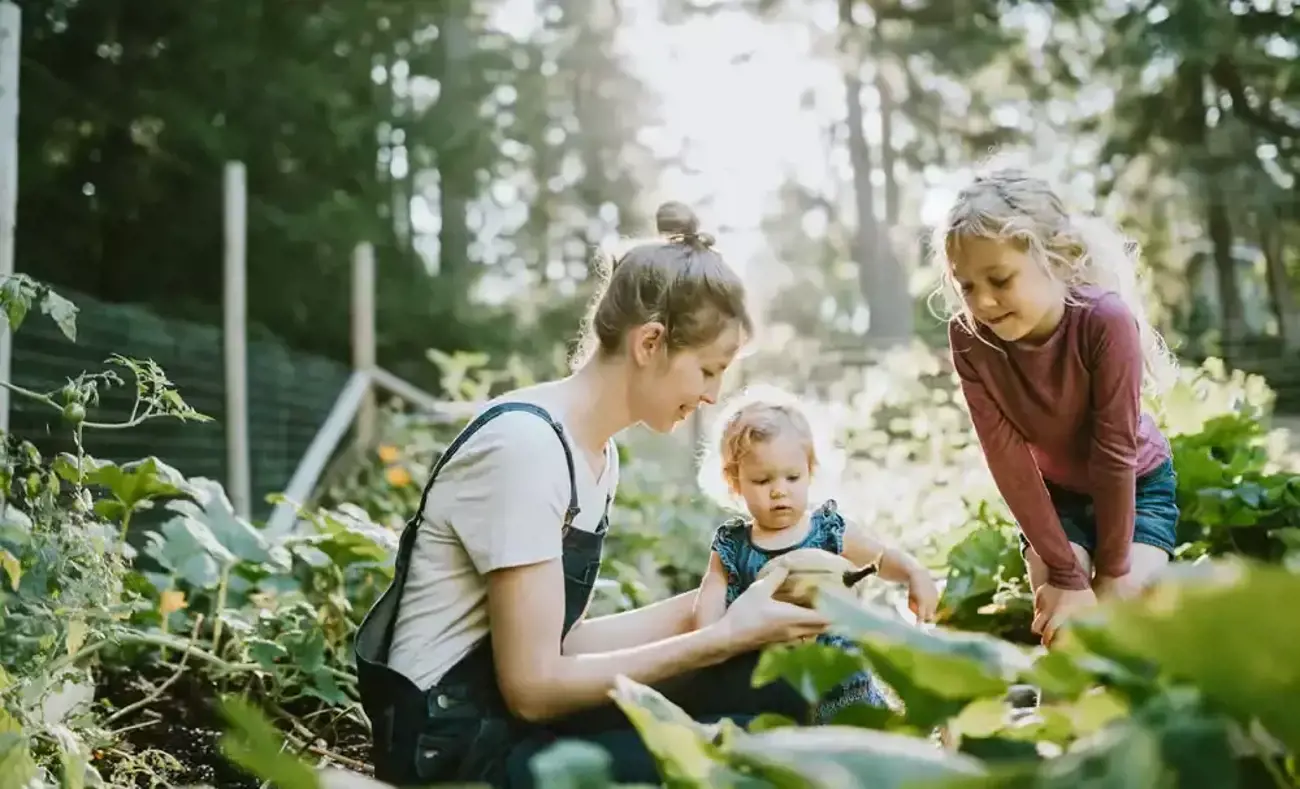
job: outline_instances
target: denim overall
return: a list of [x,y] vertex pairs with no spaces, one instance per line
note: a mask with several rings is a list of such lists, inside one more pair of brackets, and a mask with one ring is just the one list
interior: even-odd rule
[[399,542],[393,581],[366,615],[359,628],[354,647],[361,704],[372,725],[372,756],[376,779],[401,786],[439,782],[482,782],[498,788],[506,783],[507,753],[530,734],[532,727],[510,714],[500,693],[494,669],[491,638],[485,637],[432,688],[423,690],[387,664],[399,604],[407,580],[412,552],[429,493],[443,466],[482,426],[506,412],[525,411],[546,420],[556,432],[565,454],[570,482],[570,499],[563,524],[562,559],[565,581],[564,636],[579,620],[587,608],[598,572],[608,523],[608,505],[595,533],[571,528],[579,512],[573,455],[562,428],[544,409],[530,403],[508,402],[492,406],[471,422],[441,455],[423,492],[419,508],[406,525]]

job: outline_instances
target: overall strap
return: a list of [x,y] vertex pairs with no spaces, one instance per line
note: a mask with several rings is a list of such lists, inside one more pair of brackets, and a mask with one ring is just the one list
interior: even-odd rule
[[[568,530],[580,512],[573,455],[561,425],[543,408],[531,403],[510,401],[499,403],[487,409],[474,419],[461,431],[438,459],[423,490],[418,509],[408,521],[401,536],[395,561],[394,577],[389,591],[399,602],[407,580],[410,561],[419,529],[424,519],[424,512],[430,492],[442,468],[478,430],[497,417],[510,412],[527,412],[545,420],[555,432],[564,451],[570,485],[570,495],[562,529]],[[383,649],[386,654],[391,638],[391,621],[383,639]]]

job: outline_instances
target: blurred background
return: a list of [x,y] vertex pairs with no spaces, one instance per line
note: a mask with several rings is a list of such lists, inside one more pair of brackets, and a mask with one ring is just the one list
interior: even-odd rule
[[[560,373],[594,282],[595,246],[653,231],[653,208],[665,198],[689,202],[751,284],[764,328],[759,351],[732,375],[731,386],[758,379],[788,384],[823,403],[848,451],[844,495],[863,514],[916,541],[965,521],[962,502],[989,488],[944,360],[943,325],[925,306],[936,279],[924,238],[971,167],[994,154],[1015,158],[1055,180],[1074,209],[1103,212],[1142,244],[1152,315],[1189,370],[1263,390],[1276,426],[1300,410],[1300,21],[1291,0],[460,0],[336,3],[199,0],[168,4],[115,0],[22,0],[16,270],[51,284],[81,307],[79,339],[70,345],[51,322],[32,322],[14,337],[13,380],[42,392],[115,353],[155,359],[210,424],[153,423],[89,438],[88,450],[111,459],[156,455],[187,475],[226,479],[222,346],[223,166],[236,160],[246,167],[249,429],[254,519],[268,516],[267,495],[283,490],[351,373],[352,256],[361,242],[374,247],[377,364],[443,400],[477,401],[505,387]],[[708,417],[671,438],[629,431],[624,491],[625,549],[610,562],[640,563],[663,589],[690,583],[718,511],[695,492],[695,444],[707,426]],[[378,444],[335,459],[317,491],[321,502],[354,501],[390,524],[409,515],[444,434],[398,406],[387,410]],[[13,431],[43,446],[52,445],[50,411],[15,401]],[[661,540],[677,528],[692,540]]]

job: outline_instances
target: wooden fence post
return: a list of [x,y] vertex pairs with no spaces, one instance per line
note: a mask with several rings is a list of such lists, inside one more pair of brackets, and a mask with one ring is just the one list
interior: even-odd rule
[[246,170],[243,162],[227,162],[224,171],[224,254],[223,335],[224,339],[227,466],[227,489],[236,514],[248,519],[251,509],[251,480],[248,424],[246,270],[247,222],[247,187]]

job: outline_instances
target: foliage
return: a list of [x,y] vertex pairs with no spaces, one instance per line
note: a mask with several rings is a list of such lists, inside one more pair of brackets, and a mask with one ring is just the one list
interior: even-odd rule
[[[1029,607],[1014,527],[979,475],[980,459],[949,371],[940,357],[917,349],[896,352],[807,393],[825,404],[833,428],[844,437],[846,503],[869,501],[881,484],[899,495],[869,522],[924,553],[944,572],[943,623],[930,631],[912,626],[877,581],[864,598],[827,596],[821,603],[839,630],[861,644],[860,656],[805,643],[766,651],[753,682],[791,682],[812,701],[849,673],[869,666],[897,702],[884,710],[848,709],[831,726],[804,728],[770,715],[750,727],[695,724],[648,688],[624,680],[615,696],[674,786],[1075,786],[1084,774],[1098,786],[1200,781],[1208,786],[1293,785],[1298,732],[1286,700],[1297,691],[1297,634],[1258,603],[1296,595],[1296,479],[1264,430],[1272,395],[1255,380],[1211,364],[1187,370],[1159,413],[1174,450],[1184,524],[1176,572],[1141,601],[1103,607],[1073,625],[1060,648],[1044,653],[1027,632]],[[252,775],[284,785],[326,785],[312,762],[364,771],[364,733],[347,646],[361,617],[391,577],[397,530],[418,504],[421,484],[458,426],[388,413],[379,450],[352,461],[289,534],[273,534],[238,516],[218,482],[185,476],[152,458],[117,465],[81,450],[80,435],[157,418],[201,420],[148,361],[109,360],[135,380],[138,406],[119,424],[66,417],[77,451],[46,459],[29,446],[6,446],[6,510],[0,541],[3,607],[0,762],[14,775],[40,784],[169,785],[196,779],[195,767],[140,735],[189,686],[211,712],[182,712],[228,732],[220,746],[231,782]],[[599,609],[613,612],[696,585],[720,511],[694,493],[680,445],[627,441],[640,447],[621,456],[622,477]],[[608,762],[568,742],[539,756],[533,767],[555,785],[608,786]],[[476,400],[526,377],[485,371],[480,358],[439,358],[450,388]],[[77,376],[58,392],[14,392],[59,411],[124,381],[112,372]],[[124,670],[137,672],[142,689],[128,697],[103,685]],[[1042,689],[1038,707],[1023,710],[1008,702],[1025,683]],[[908,534],[909,518],[945,510],[947,524]],[[138,554],[124,539],[132,528],[148,529]]]
[[[390,576],[395,536],[350,507],[304,513],[303,528],[288,535],[270,535],[237,515],[218,482],[187,477],[153,457],[118,464],[88,455],[82,439],[86,431],[128,429],[155,418],[202,422],[153,362],[114,356],[107,361],[114,369],[74,376],[59,391],[37,392],[6,383],[12,394],[61,412],[75,449],[47,459],[31,444],[6,435],[0,478],[4,500],[0,543],[0,729],[0,786],[174,785],[203,765],[185,765],[128,733],[167,723],[158,710],[203,717],[204,710],[186,710],[173,689],[191,680],[212,697],[218,682],[227,691],[255,698],[288,726],[286,737],[300,748],[318,748],[316,740],[336,724],[314,730],[302,722],[323,711],[364,731],[353,702],[355,679],[347,667],[346,646],[361,614]],[[43,286],[20,275],[0,285],[12,331],[32,304],[54,305],[43,311],[75,337],[75,309]],[[121,422],[93,422],[84,413],[108,388],[132,386],[136,404]],[[125,670],[141,688],[131,702],[104,693],[104,682]],[[138,553],[126,539],[134,527],[156,521]]]

